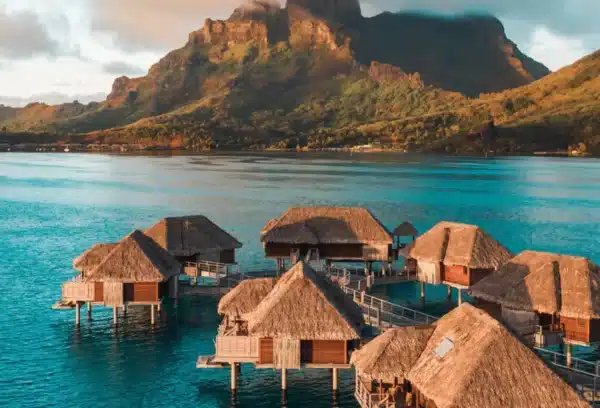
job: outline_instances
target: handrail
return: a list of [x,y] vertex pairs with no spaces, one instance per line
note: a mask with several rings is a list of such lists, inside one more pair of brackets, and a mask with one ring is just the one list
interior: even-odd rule
[[357,374],[355,381],[355,396],[362,408],[393,408],[396,406],[395,401],[394,402],[389,393],[384,395],[378,393],[374,393],[370,391],[359,376]]
[[533,347],[534,351],[542,358],[546,361],[556,366],[560,367],[596,378],[600,378],[600,361],[594,362],[574,357],[570,357],[570,366],[569,363],[569,356],[562,353],[557,352],[538,347]]
[[353,300],[360,305],[368,307],[369,311],[369,319],[370,317],[370,310],[378,310],[378,320],[381,321],[381,314],[388,315],[390,324],[393,317],[397,317],[403,321],[407,320],[422,324],[430,324],[438,320],[439,318],[401,305],[395,304],[354,289],[344,286],[341,288],[346,294],[351,295]]

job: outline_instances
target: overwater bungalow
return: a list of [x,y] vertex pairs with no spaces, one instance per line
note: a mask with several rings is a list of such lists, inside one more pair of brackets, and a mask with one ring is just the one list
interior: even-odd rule
[[403,238],[410,238],[411,243],[415,241],[418,235],[417,229],[409,222],[404,222],[395,228],[392,234],[395,242],[394,243],[396,247],[400,249],[405,247],[408,243],[402,241]]
[[388,384],[399,383],[403,380],[403,385],[389,394],[396,396],[398,405],[390,405],[389,399],[383,400],[378,392],[365,391],[364,382],[358,381],[356,387],[357,399],[363,408],[410,406],[425,408],[497,408],[514,407],[581,408],[590,406],[578,393],[554,373],[536,354],[517,339],[500,323],[485,312],[469,304],[463,304],[440,319],[433,328],[423,328],[421,332],[397,331],[392,334],[384,333],[374,345],[369,344],[353,355],[358,377],[372,378],[368,373]]
[[236,264],[235,251],[243,246],[237,239],[222,229],[205,216],[196,215],[194,216],[172,217],[164,218],[145,231],[147,235],[154,239],[159,245],[171,253],[184,267],[184,273],[196,281],[200,277],[219,278],[228,275],[229,266]]
[[355,387],[355,397],[363,408],[379,407],[388,408],[394,408],[398,406],[404,406],[406,402],[406,393],[409,388],[406,376],[412,367],[417,361],[425,348],[434,328],[429,326],[421,327],[406,327],[389,329],[352,354],[351,363],[355,368],[356,372]]
[[[80,323],[80,308],[83,303],[88,303],[88,312],[91,316],[91,305],[100,305],[113,308],[114,323],[117,324],[117,309],[132,305],[143,305],[151,307],[151,323],[155,324],[155,311],[164,297],[177,297],[177,279],[181,270],[181,266],[176,259],[143,232],[136,230],[120,241],[109,252],[97,265],[90,269],[83,269],[82,275],[62,285],[62,302],[75,304],[76,313],[76,325]],[[87,258],[90,263],[92,251],[81,262]],[[101,249],[106,251],[106,246]]]
[[579,257],[531,251],[524,251],[507,263],[497,272],[480,281],[470,289],[470,294],[475,297],[478,305],[504,321],[512,329],[521,335],[536,334],[536,340],[538,344],[546,345],[559,343],[561,336],[565,342],[586,345],[600,341],[600,268],[587,259]]
[[480,228],[474,225],[463,224],[451,222],[440,222],[415,240],[413,244],[406,250],[407,267],[411,270],[416,271],[419,282],[431,284],[444,284],[459,289],[459,296],[461,296],[461,291],[468,288],[498,269],[503,264],[511,258],[512,254],[496,240]]
[[510,333],[503,325],[488,314],[469,304],[464,304],[439,320],[421,356],[407,375],[416,406],[421,407],[448,408],[473,408],[477,407],[496,408],[514,407],[577,408],[591,407],[578,393],[560,378],[531,350]]
[[[341,289],[313,270],[308,264],[300,261],[280,278],[270,291],[263,297],[270,284],[268,281],[246,283],[220,301],[219,311],[225,315],[223,326],[216,338],[216,352],[214,356],[199,358],[198,367],[230,366],[232,371],[231,388],[236,390],[237,366],[242,363],[252,363],[258,368],[268,368],[281,370],[282,390],[287,388],[287,370],[306,368],[333,369],[333,388],[337,389],[338,369],[350,368],[349,359],[350,352],[356,347],[364,326],[364,318],[361,310]],[[230,324],[233,316],[236,323]],[[246,312],[256,304],[252,311]]]
[[395,255],[392,250],[393,236],[370,211],[364,208],[348,207],[296,207],[288,210],[278,218],[270,220],[262,229],[261,236],[266,258],[278,260],[278,269],[283,269],[286,260],[293,264],[299,260],[311,261],[340,262],[364,262],[368,271],[373,262],[382,262],[387,263],[395,261]]

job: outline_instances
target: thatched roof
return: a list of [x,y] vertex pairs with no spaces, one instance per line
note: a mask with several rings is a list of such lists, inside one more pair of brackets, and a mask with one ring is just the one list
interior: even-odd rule
[[409,222],[404,222],[398,226],[393,232],[393,236],[402,237],[408,236],[412,237],[416,237],[418,234],[418,232],[414,226]]
[[252,279],[244,280],[233,289],[223,296],[218,305],[218,313],[222,315],[239,316],[253,311],[258,305],[273,288],[276,281],[274,278],[261,278],[257,279]]
[[355,367],[359,375],[374,380],[381,380],[390,383],[396,378],[402,380],[420,357],[435,327],[404,327],[387,330],[359,350],[352,353],[351,362]]
[[299,244],[307,244],[316,245],[320,243],[327,244],[358,244],[369,243],[392,244],[393,239],[390,233],[375,217],[370,211],[364,208],[348,207],[300,207],[291,208],[276,220],[270,220],[261,231],[261,241],[276,243]]
[[422,235],[410,246],[409,257],[422,261],[431,262],[441,262],[447,265],[459,265],[479,269],[497,269],[512,257],[511,253],[493,238],[477,226],[450,222],[441,222]]
[[86,274],[86,281],[93,282],[121,282],[125,283],[138,282],[160,282],[179,274],[182,266],[165,250],[152,239],[139,230],[136,230],[121,240],[104,259],[101,263]]
[[500,304],[509,308],[520,310],[551,314],[556,313],[567,317],[591,319],[600,317],[600,271],[598,267],[585,258],[541,252],[525,251],[512,259],[495,273],[483,279],[471,288],[470,294],[475,297]]
[[84,272],[91,269],[100,264],[103,259],[110,253],[110,251],[116,247],[117,243],[102,243],[100,244],[95,244],[73,260],[73,268],[81,272]]
[[364,318],[361,310],[340,288],[317,273],[304,262],[299,262],[281,277],[275,286],[253,311],[246,316],[250,335],[261,337],[285,338],[307,340],[346,340],[359,339],[364,325]]
[[197,254],[217,251],[232,250],[242,247],[242,244],[235,238],[219,227],[206,217],[198,215],[199,216],[170,217],[162,219],[144,232],[156,241],[161,246],[166,249],[172,254],[176,256],[192,256]]
[[429,340],[424,352],[408,374],[407,378],[413,385],[439,408],[499,408],[512,407],[581,408],[590,406],[578,394],[539,359],[534,353],[505,329],[503,325],[484,312],[466,303],[441,318],[436,324],[436,328]]

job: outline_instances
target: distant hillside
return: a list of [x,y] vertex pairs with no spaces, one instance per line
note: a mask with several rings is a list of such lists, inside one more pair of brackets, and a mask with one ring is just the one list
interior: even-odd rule
[[340,8],[334,0],[289,0],[287,8],[281,9],[272,2],[260,1],[236,9],[229,21],[206,21],[203,28],[190,34],[187,45],[164,56],[143,78],[117,78],[106,101],[87,105],[67,104],[56,106],[33,104],[21,109],[0,107],[0,126],[8,131],[70,133],[85,133],[86,140],[110,143],[136,143],[186,148],[290,148],[298,146],[317,148],[377,142],[386,147],[405,150],[476,151],[493,148],[500,151],[528,151],[540,148],[562,148],[585,140],[593,148],[597,127],[593,114],[598,102],[592,90],[597,90],[597,54],[553,75],[542,65],[523,55],[505,35],[500,21],[490,17],[467,17],[452,19],[411,14],[386,14],[367,19],[361,17],[358,2],[347,2]]

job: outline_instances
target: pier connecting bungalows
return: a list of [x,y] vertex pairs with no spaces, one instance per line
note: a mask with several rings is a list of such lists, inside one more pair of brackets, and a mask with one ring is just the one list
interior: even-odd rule
[[470,293],[476,300],[479,306],[500,318],[517,333],[524,335],[536,333],[536,342],[546,345],[558,342],[561,335],[566,343],[588,344],[600,341],[600,269],[588,259],[579,257],[531,251],[525,251],[509,261],[496,273],[482,280],[471,288]]
[[364,408],[407,406],[423,408],[504,408],[508,407],[589,408],[589,404],[572,388],[554,373],[536,354],[517,339],[499,322],[485,312],[469,304],[463,304],[440,319],[433,328],[421,328],[422,332],[397,331],[392,334],[385,333],[354,355],[358,378],[372,374],[376,377],[389,377],[387,381],[404,379],[404,385],[395,392],[397,405],[392,405],[377,393],[365,391],[364,383],[357,382],[356,394],[360,405]]
[[[218,309],[225,315],[224,325],[216,339],[216,354],[210,358],[200,357],[198,367],[208,367],[221,364],[232,366],[232,390],[236,388],[237,366],[242,363],[253,363],[258,368],[269,368],[281,370],[282,389],[287,389],[287,370],[305,368],[333,369],[333,387],[337,390],[339,368],[349,368],[349,354],[356,347],[364,326],[364,318],[361,309],[335,285],[301,261],[284,274],[263,298],[270,282],[247,282],[229,297],[222,299]],[[248,303],[239,302],[235,299],[249,299]],[[257,303],[251,312],[244,313]],[[232,318],[237,320],[232,326]]]
[[201,277],[217,278],[226,276],[228,272],[228,266],[236,263],[235,251],[242,247],[241,243],[206,217],[201,215],[193,216],[171,217],[164,218],[144,232],[170,253],[184,266],[184,273],[195,280]]
[[450,222],[440,222],[422,235],[407,249],[407,267],[417,272],[418,280],[424,283],[435,284],[445,284],[459,289],[459,297],[462,289],[468,288],[495,271],[512,257],[511,253],[491,236],[477,226]]
[[367,266],[374,262],[394,262],[395,256],[392,250],[393,236],[369,210],[362,208],[330,207],[292,207],[278,218],[269,221],[261,231],[261,238],[267,259],[277,259],[279,269],[283,268],[284,263],[287,259],[292,264],[299,260],[323,260],[328,263],[335,262],[364,262]]
[[74,303],[76,307],[76,324],[79,324],[80,314],[80,308],[83,303],[88,303],[88,309],[93,304],[113,307],[113,313],[114,323],[117,324],[117,308],[124,308],[128,305],[149,305],[151,309],[151,323],[155,324],[155,309],[160,306],[163,297],[177,297],[177,278],[181,270],[181,266],[176,259],[143,232],[137,230],[121,240],[93,269],[86,270],[85,275],[63,284],[62,293],[62,301]]

